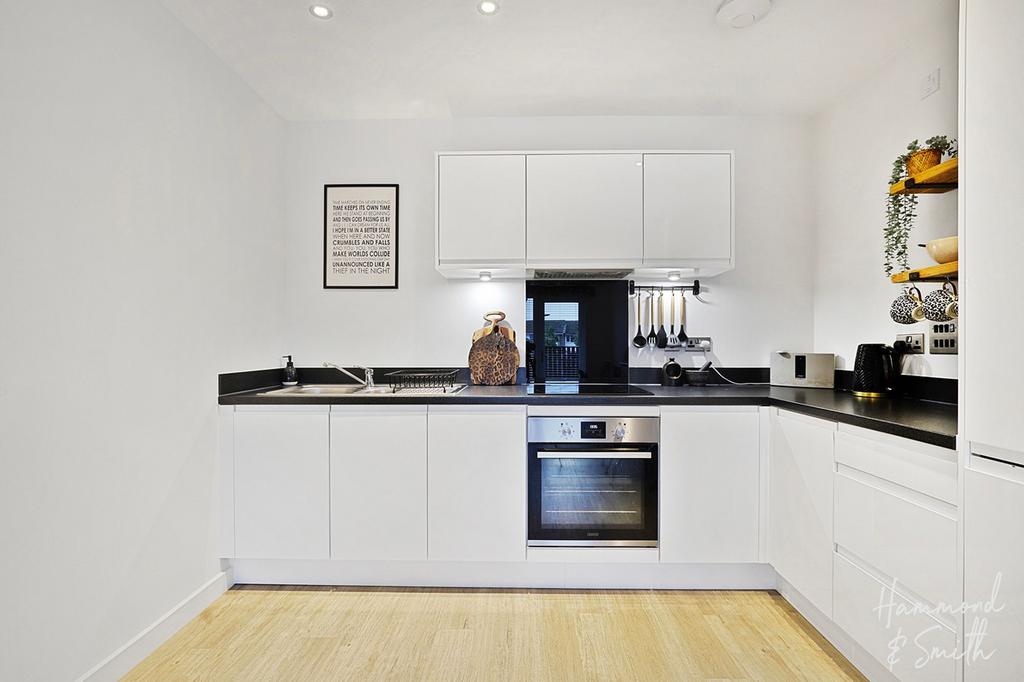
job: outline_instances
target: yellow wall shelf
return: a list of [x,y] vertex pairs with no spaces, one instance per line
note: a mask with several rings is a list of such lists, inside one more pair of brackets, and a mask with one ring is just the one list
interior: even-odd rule
[[902,272],[891,276],[891,282],[897,283],[939,281],[943,281],[947,279],[956,279],[958,276],[958,260],[953,262]]
[[957,188],[958,180],[958,158],[953,158],[890,186],[889,194],[935,194],[944,193]]

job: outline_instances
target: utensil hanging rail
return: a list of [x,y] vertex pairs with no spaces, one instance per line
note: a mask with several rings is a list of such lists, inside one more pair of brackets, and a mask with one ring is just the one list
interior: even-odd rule
[[634,281],[630,280],[628,284],[629,295],[634,295],[638,292],[658,293],[679,291],[692,293],[695,297],[700,295],[702,290],[700,281],[695,279],[691,285],[670,285],[666,286],[658,285],[637,285]]

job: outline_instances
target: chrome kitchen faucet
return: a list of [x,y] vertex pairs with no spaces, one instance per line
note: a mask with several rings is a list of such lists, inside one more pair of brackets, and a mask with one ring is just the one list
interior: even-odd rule
[[323,366],[336,369],[337,370],[348,376],[365,387],[371,389],[375,387],[373,376],[374,373],[372,369],[367,367],[357,367],[365,372],[365,380],[361,379],[344,368],[336,364],[327,362],[323,362]]

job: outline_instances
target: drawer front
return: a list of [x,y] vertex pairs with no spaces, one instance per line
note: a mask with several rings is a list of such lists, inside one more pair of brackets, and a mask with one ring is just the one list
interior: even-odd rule
[[841,426],[836,438],[836,461],[840,463],[954,505],[956,504],[957,479],[957,463],[955,451],[844,425]]
[[[882,489],[886,484],[841,467],[836,479],[836,503],[835,536],[836,543],[878,571],[932,604],[959,604],[960,600],[956,579],[956,525],[954,508],[943,510],[941,502],[933,501],[928,509],[929,498],[913,499],[901,497],[899,488]],[[907,496],[916,495],[907,490]]]
[[938,682],[955,680],[956,663],[952,658],[956,650],[955,632],[914,607],[913,602],[907,600],[842,556],[835,554],[835,584],[834,621],[863,648],[883,665],[887,667],[902,681]]

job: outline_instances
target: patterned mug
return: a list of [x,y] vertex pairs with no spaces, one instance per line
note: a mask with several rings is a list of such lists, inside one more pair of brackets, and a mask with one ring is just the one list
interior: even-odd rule
[[958,299],[956,286],[949,280],[943,284],[943,289],[932,292],[924,298],[925,315],[928,320],[936,322],[943,322],[958,318]]
[[914,324],[921,321],[925,318],[925,309],[920,290],[915,286],[906,287],[902,295],[893,301],[890,312],[891,318],[896,322],[900,324]]

